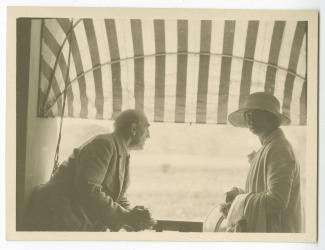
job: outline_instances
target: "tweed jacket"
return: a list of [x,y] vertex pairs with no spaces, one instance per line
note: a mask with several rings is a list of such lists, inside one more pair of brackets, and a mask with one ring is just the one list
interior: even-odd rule
[[[47,221],[46,225],[41,226],[46,230],[80,231],[105,230],[107,228],[113,231],[119,230],[125,222],[125,216],[129,209],[129,204],[126,198],[125,194],[129,184],[129,154],[126,146],[120,135],[114,133],[108,134],[97,135],[79,147],[74,149],[73,152],[67,160],[61,164],[57,171],[47,183],[39,188],[38,197],[32,201],[43,205],[33,205],[39,216],[43,214],[43,221],[48,219],[52,216],[53,220]],[[47,212],[43,211],[47,208]]]

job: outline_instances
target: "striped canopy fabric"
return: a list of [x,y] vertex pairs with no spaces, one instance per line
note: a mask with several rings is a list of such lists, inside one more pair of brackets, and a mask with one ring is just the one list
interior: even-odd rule
[[40,81],[38,113],[40,117],[61,116],[64,93],[66,88],[66,107],[63,115],[70,117],[79,117],[91,119],[113,119],[120,111],[130,108],[142,109],[147,115],[150,121],[162,122],[211,123],[226,124],[228,114],[244,105],[245,100],[250,93],[261,91],[272,93],[279,99],[283,113],[290,117],[293,125],[306,125],[307,101],[306,57],[307,21],[213,20],[129,19],[43,19],[41,44]]

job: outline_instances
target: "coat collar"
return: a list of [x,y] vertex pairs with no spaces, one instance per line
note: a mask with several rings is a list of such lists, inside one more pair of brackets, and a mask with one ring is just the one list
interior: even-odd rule
[[275,130],[262,141],[262,145],[264,146],[268,144],[273,140],[276,138],[283,137],[284,137],[284,135],[282,129],[278,128]]
[[125,141],[121,135],[117,133],[113,133],[114,138],[115,138],[119,148],[118,149],[120,154],[126,155],[129,156],[129,151],[128,149]]

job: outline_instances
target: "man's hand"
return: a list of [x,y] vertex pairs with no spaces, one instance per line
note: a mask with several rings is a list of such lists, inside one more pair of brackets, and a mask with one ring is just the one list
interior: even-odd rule
[[142,206],[137,206],[130,210],[130,211],[126,218],[126,224],[134,229],[134,231],[141,231],[149,228],[155,223],[151,216],[150,211],[146,208]]

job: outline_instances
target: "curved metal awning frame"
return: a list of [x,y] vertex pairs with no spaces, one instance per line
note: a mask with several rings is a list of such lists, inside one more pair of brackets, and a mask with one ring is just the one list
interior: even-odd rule
[[[45,109],[44,112],[47,113],[64,93],[66,90],[68,88],[81,77],[98,69],[106,65],[110,65],[130,60],[142,59],[150,57],[156,57],[172,55],[183,55],[206,56],[210,56],[225,57],[239,60],[251,62],[261,64],[279,70],[284,71],[288,74],[298,78],[302,80],[306,80],[306,78],[300,75],[295,72],[285,68],[268,62],[260,61],[255,59],[236,56],[232,55],[212,53],[192,52],[184,52],[164,53],[147,55],[130,57],[124,58],[117,60],[106,62],[90,69],[83,72],[73,79],[69,81],[66,85],[65,89],[58,95],[52,104]],[[51,81],[47,92],[48,94],[51,87],[52,81]],[[54,73],[57,66],[57,59],[55,64]],[[49,95],[47,94],[47,99]],[[45,104],[47,100],[44,101]]]

